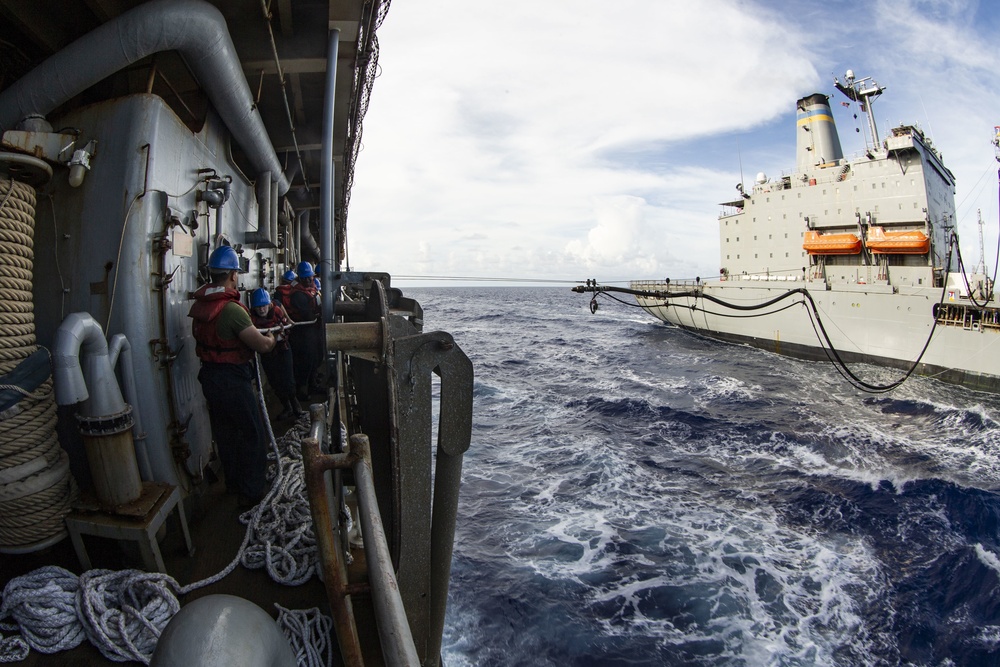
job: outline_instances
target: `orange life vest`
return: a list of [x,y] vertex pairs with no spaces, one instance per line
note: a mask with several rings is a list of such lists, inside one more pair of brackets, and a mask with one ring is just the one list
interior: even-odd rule
[[220,338],[217,331],[217,321],[224,307],[232,301],[249,313],[245,305],[241,303],[239,292],[234,289],[225,289],[211,285],[204,285],[194,293],[195,302],[187,315],[193,319],[192,332],[196,342],[196,354],[203,362],[241,364],[249,362],[253,357],[253,351],[238,338],[227,340]]

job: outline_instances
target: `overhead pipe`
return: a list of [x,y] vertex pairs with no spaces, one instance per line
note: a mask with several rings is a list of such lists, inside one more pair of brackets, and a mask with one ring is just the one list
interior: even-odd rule
[[299,217],[300,231],[300,260],[309,257],[315,259],[318,267],[322,257],[321,249],[311,232],[309,224],[309,210],[302,212]]
[[322,312],[323,322],[332,322],[334,305],[333,274],[340,269],[340,261],[335,231],[334,190],[335,165],[333,161],[334,143],[334,128],[336,81],[340,31],[334,28],[330,31],[329,40],[322,140],[320,204],[320,229],[321,261],[317,267],[317,275],[321,275],[322,284],[327,288],[322,291]]
[[271,226],[270,222],[272,185],[271,171],[259,173],[255,186],[255,194],[258,207],[257,224],[256,231],[246,233],[244,242],[254,244],[262,244],[276,243],[276,237],[271,234]]
[[0,130],[13,129],[26,116],[46,114],[103,79],[154,53],[175,50],[181,54],[237,142],[245,151],[256,172],[273,172],[280,194],[284,195],[289,189],[289,181],[282,172],[281,164],[264,127],[221,12],[204,0],[154,0],[128,11],[90,32],[50,57],[26,75],[0,93]]
[[270,208],[268,220],[268,230],[271,242],[276,246],[278,241],[278,222],[279,204],[280,196],[278,192],[278,185],[275,181],[270,183]]

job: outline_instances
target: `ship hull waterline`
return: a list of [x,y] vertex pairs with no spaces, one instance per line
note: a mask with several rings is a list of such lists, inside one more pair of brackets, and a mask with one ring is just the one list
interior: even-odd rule
[[[942,289],[916,287],[894,293],[885,285],[848,285],[849,289],[816,289],[801,281],[785,283],[780,286],[748,286],[737,280],[732,284],[707,283],[699,287],[702,293],[742,306],[764,303],[792,289],[806,287],[814,301],[823,323],[837,353],[844,362],[870,364],[907,371],[919,357],[915,373],[982,391],[1000,393],[1000,332],[985,327],[969,328],[947,325],[934,326],[934,307],[941,301]],[[639,305],[657,319],[689,331],[732,343],[749,345],[782,355],[808,360],[829,360],[829,355],[810,319],[806,304],[787,306],[804,300],[799,294],[761,311],[742,311],[728,308],[699,297],[670,296],[666,283],[642,283],[643,289],[667,292],[667,298],[637,297]],[[921,351],[930,334],[931,341],[922,357]]]

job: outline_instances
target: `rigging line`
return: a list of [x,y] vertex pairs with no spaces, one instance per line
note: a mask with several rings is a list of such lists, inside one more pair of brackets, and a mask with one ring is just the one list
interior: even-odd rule
[[453,281],[460,280],[480,282],[519,282],[542,283],[567,284],[581,284],[585,281],[562,279],[523,278],[504,277],[451,276],[419,275],[412,275],[408,274],[398,275],[393,274],[392,278],[398,280],[430,280]]
[[[975,192],[981,191],[987,185],[982,181],[987,175],[993,171],[993,162],[990,163],[975,184],[972,185],[967,191],[961,202],[960,201],[956,207],[956,211],[961,209],[967,199]],[[967,215],[971,214],[971,208],[965,215],[959,216],[961,220]]]
[[[937,326],[938,320],[935,309],[932,325],[925,344],[916,359],[902,377],[895,382],[884,385],[877,385],[869,383],[854,374],[843,360],[833,344],[820,316],[817,304],[806,288],[795,288],[764,303],[747,306],[734,304],[710,295],[701,293],[697,290],[690,290],[673,294],[674,297],[702,298],[727,308],[743,311],[759,310],[798,293],[803,295],[812,309],[811,317],[815,317],[814,333],[817,324],[819,328],[817,335],[821,347],[835,366],[839,366],[849,376],[848,380],[855,388],[872,393],[884,393],[896,388],[912,375],[921,361],[929,346]],[[946,273],[951,270],[951,249],[957,245],[957,235],[952,231],[950,241]],[[944,284],[938,306],[942,305],[947,291],[947,285]],[[659,293],[651,296],[663,296]],[[824,341],[829,350],[823,345]]]
[[[853,373],[840,356],[829,337],[820,317],[816,304],[811,295],[807,291],[803,290],[809,301],[816,318],[816,322],[829,348],[828,357],[831,352],[837,363],[852,379],[856,388],[873,393],[884,393],[896,388],[908,379],[920,363],[930,344],[938,324],[937,309],[933,311],[933,320],[930,331],[924,345],[916,359],[902,377],[894,382],[884,385],[873,385],[864,381]],[[951,270],[951,249],[958,246],[957,236],[953,231],[950,240],[946,273]],[[947,284],[943,285],[938,307],[943,304],[947,290]]]
[[270,42],[287,118],[294,148],[305,187],[307,192],[311,192],[309,181],[298,142],[294,123],[286,89],[284,74],[278,53],[271,22],[272,17],[267,0],[261,0],[261,5],[268,31]]
[[[602,296],[606,298],[617,302],[625,306],[630,307],[635,307],[643,309],[647,309],[648,307],[635,303],[628,302],[624,300],[614,296],[606,292],[602,292],[595,295],[595,299],[598,296]],[[671,305],[669,304],[657,304],[657,306],[664,305]]]
[[120,264],[122,251],[129,222],[133,207],[146,193],[145,191],[136,194],[131,201],[125,213],[121,235],[119,241],[119,245],[114,267],[115,274],[111,289],[108,313],[104,328],[104,332],[108,332],[113,312],[117,287],[118,278],[120,273]]
[[680,309],[684,309],[720,317],[737,318],[748,318],[763,317],[779,313],[783,311],[794,307],[798,305],[804,305],[805,301],[802,300],[793,302],[775,310],[768,311],[763,313],[743,314],[742,315],[711,311],[707,309],[694,306],[687,307],[669,303],[663,304],[665,306],[670,306]]

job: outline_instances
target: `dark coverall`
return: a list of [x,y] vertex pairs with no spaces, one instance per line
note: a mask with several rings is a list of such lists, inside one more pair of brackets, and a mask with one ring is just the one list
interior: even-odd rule
[[[291,399],[295,398],[296,387],[293,369],[293,362],[292,353],[288,341],[282,341],[277,343],[271,352],[259,355],[260,360],[268,381],[275,394],[287,411],[292,411]],[[281,306],[272,302],[267,315],[262,317],[257,314],[256,309],[252,309],[251,316],[254,326],[260,329],[265,329],[291,323]]]
[[253,501],[262,497],[266,491],[267,445],[268,440],[253,386],[254,372],[250,360],[254,353],[238,339],[223,339],[219,337],[217,323],[225,306],[245,308],[239,301],[239,293],[235,290],[222,290],[206,284],[193,295],[196,302],[188,315],[193,318],[193,333],[197,344],[196,350],[202,364],[198,377],[207,403],[213,439],[216,443],[228,490]]
[[288,314],[296,321],[309,321],[315,319],[316,323],[294,327],[290,333],[289,340],[292,352],[295,381],[300,399],[308,400],[308,393],[316,390],[316,374],[322,361],[324,339],[322,335],[324,331],[320,316],[320,308],[316,301],[317,291],[312,284],[306,285],[299,281],[290,292]]

